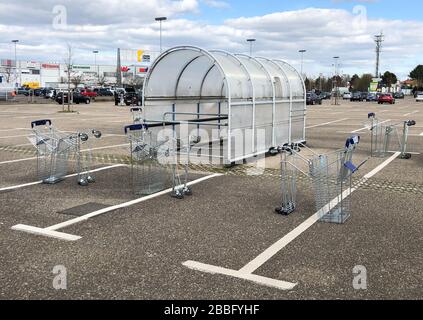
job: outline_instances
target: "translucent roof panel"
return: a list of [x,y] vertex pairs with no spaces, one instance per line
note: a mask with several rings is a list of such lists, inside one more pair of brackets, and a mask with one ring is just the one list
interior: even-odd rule
[[292,96],[298,99],[304,96],[304,84],[298,72],[291,66],[280,60],[271,60],[264,58],[255,58],[244,55],[234,55],[221,50],[208,51],[194,46],[184,46],[170,49],[158,57],[151,67],[146,77],[144,88],[144,96],[145,100],[154,99],[167,99],[171,100],[176,98],[201,99],[215,98],[222,99],[249,100],[254,98],[258,100],[288,99]]
[[274,60],[275,64],[276,63],[283,69],[289,80],[291,87],[293,98],[303,98],[305,94],[304,83],[300,75],[294,67],[293,67],[287,63],[281,60]]
[[288,79],[286,75],[279,65],[268,59],[259,57],[261,58],[254,58],[258,61],[263,65],[271,76],[275,87],[275,92],[276,98],[283,99],[290,99],[290,84]]
[[236,54],[235,56],[242,62],[248,71],[252,80],[252,84],[254,88],[255,94],[255,99],[266,99],[273,98],[273,91],[274,91],[272,79],[270,75],[261,63],[255,59],[251,57],[246,55]]
[[231,54],[223,51],[219,51],[215,50],[210,52],[216,59],[219,63],[223,69],[230,86],[231,98],[238,99],[249,99],[253,97],[253,89],[251,81],[250,75],[244,65],[240,62],[238,58]]

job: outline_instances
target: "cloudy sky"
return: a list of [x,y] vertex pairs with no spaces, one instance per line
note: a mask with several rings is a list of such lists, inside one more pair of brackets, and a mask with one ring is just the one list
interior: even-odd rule
[[348,74],[375,73],[375,47],[372,36],[382,31],[386,35],[380,64],[382,71],[390,70],[405,79],[412,68],[423,63],[423,3],[418,0],[399,1],[381,0],[294,0],[147,0],[59,0],[0,0],[0,57],[14,59],[12,39],[19,39],[18,52],[19,59],[58,62],[64,61],[66,44],[70,43],[75,49],[75,63],[93,63],[93,50],[100,50],[97,61],[106,64],[114,64],[116,47],[159,51],[159,26],[153,17],[166,16],[170,19],[163,24],[163,47],[167,48],[178,45],[194,45],[210,49],[222,49],[236,53],[250,51],[246,39],[252,37],[257,39],[254,48],[254,55],[281,58],[300,68],[300,49],[307,49],[304,59],[304,70],[308,75],[317,76],[321,73],[327,76],[333,72],[333,56],[340,56],[341,70]]

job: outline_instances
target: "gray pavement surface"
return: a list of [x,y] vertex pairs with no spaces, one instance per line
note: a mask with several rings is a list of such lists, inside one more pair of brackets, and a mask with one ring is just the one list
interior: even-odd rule
[[[254,274],[299,284],[292,290],[285,291],[222,275],[204,273],[186,268],[181,263],[190,260],[236,270],[241,268],[316,212],[311,182],[303,177],[299,183],[297,211],[288,217],[275,214],[274,209],[280,202],[279,157],[267,157],[264,175],[247,176],[245,166],[219,170],[196,166],[192,180],[217,171],[224,174],[193,186],[194,195],[183,200],[175,200],[166,194],[126,208],[116,210],[57,231],[81,236],[81,240],[70,242],[12,230],[12,225],[23,224],[44,228],[75,217],[59,213],[64,210],[89,203],[112,206],[135,199],[129,183],[129,167],[125,166],[96,173],[97,182],[86,188],[77,186],[74,178],[69,178],[56,185],[37,185],[0,193],[0,299],[423,299],[423,155],[417,153],[409,160],[396,159],[350,196],[352,216],[344,225],[336,225],[317,222],[260,267]],[[0,188],[36,181],[35,160],[3,163],[7,161],[23,159],[36,155],[26,137],[30,122],[42,118],[52,118],[56,126],[64,130],[95,128],[103,131],[103,138],[93,143],[92,148],[109,147],[94,151],[97,168],[124,161],[128,155],[128,149],[122,128],[132,120],[127,107],[115,107],[110,101],[90,104],[77,106],[78,113],[68,114],[57,113],[61,108],[53,104],[26,104],[0,105]],[[418,122],[411,130],[410,151],[423,153],[423,106],[406,97],[394,106],[342,101],[340,106],[332,106],[328,100],[321,106],[309,107],[307,117],[307,146],[320,153],[340,148],[351,133],[363,127],[369,112],[376,112],[381,118],[402,121],[411,118]],[[354,290],[353,285],[353,268],[358,265],[365,265],[368,275],[368,290]],[[67,267],[67,290],[53,289],[53,268],[56,264]],[[368,158],[370,146],[368,130],[359,131],[361,142],[354,161],[359,162]],[[358,171],[355,182],[387,159],[372,158]],[[71,164],[70,174],[76,169]]]

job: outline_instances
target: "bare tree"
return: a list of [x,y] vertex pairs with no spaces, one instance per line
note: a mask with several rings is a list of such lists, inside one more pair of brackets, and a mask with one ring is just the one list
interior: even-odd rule
[[103,86],[107,84],[107,80],[105,76],[103,75],[99,75],[98,78],[98,85]]
[[7,66],[3,68],[0,73],[1,74],[3,75],[6,81],[6,83],[10,83],[11,80],[14,72],[14,68],[10,67],[11,66]]
[[84,75],[78,74],[71,76],[71,82],[75,87],[76,88],[82,83],[84,82]]

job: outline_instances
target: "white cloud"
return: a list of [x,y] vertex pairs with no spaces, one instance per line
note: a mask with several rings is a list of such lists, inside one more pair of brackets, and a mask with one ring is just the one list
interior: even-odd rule
[[230,4],[229,3],[225,1],[215,0],[203,0],[204,3],[208,6],[213,8],[222,9],[229,8],[230,6]]
[[[356,16],[352,13],[344,10],[310,8],[302,10],[272,13],[268,15],[230,19],[219,25],[213,25],[201,20],[196,21],[184,19],[179,15],[185,13],[198,13],[199,8],[197,0],[172,1],[168,0],[151,0],[144,5],[134,0],[102,0],[85,4],[80,0],[71,1],[75,12],[68,9],[68,20],[70,24],[66,30],[55,30],[49,21],[52,17],[44,21],[45,3],[52,5],[53,1],[24,2],[33,6],[36,13],[31,16],[22,15],[20,6],[24,1],[6,4],[12,12],[20,12],[15,16],[8,16],[9,21],[4,23],[2,9],[4,5],[0,3],[0,39],[5,42],[0,43],[0,58],[11,58],[13,53],[10,40],[15,38],[20,39],[18,54],[29,58],[59,61],[64,56],[65,44],[70,41],[78,50],[75,59],[81,62],[91,62],[93,49],[101,50],[97,60],[101,63],[114,63],[114,54],[117,47],[153,50],[158,50],[159,28],[153,17],[166,14],[170,19],[163,24],[163,42],[165,47],[180,45],[193,45],[209,48],[224,49],[231,52],[248,52],[249,47],[245,39],[252,37],[258,39],[253,48],[257,55],[282,58],[299,68],[299,49],[306,49],[304,70],[313,75],[321,73],[328,75],[332,72],[332,57],[336,55],[341,57],[341,68],[346,74],[374,72],[375,55],[373,35],[383,30],[386,35],[381,60],[382,71],[391,70],[404,78],[415,65],[422,62],[423,35],[419,31],[423,29],[423,22],[379,19],[367,21],[366,28],[355,25]],[[33,12],[27,8],[24,12]]]

